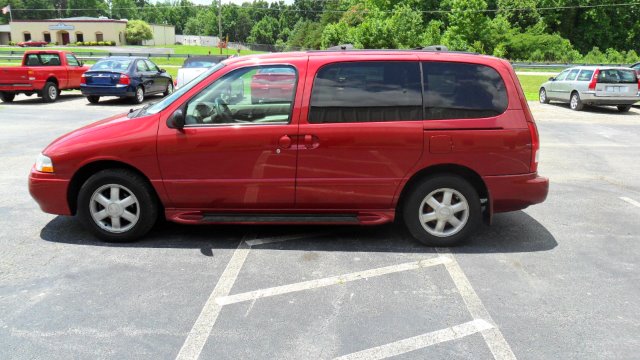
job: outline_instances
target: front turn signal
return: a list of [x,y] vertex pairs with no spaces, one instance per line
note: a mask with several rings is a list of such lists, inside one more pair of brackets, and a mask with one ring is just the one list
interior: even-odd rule
[[52,160],[48,157],[40,153],[36,160],[35,169],[40,172],[49,173],[53,173],[54,171]]

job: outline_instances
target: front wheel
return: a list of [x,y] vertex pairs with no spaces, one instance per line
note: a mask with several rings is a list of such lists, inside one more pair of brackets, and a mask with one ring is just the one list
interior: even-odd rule
[[575,111],[579,111],[583,109],[584,105],[581,100],[579,94],[575,92],[571,94],[570,101],[570,108]]
[[51,103],[56,101],[59,95],[59,90],[54,82],[47,82],[43,88],[42,93],[42,97],[43,101],[47,103]]
[[78,216],[83,225],[98,237],[103,240],[111,242],[122,242],[134,240],[146,234],[154,225],[158,216],[158,203],[151,187],[142,177],[135,173],[124,169],[107,169],[99,172],[90,177],[82,186],[78,198]]
[[545,88],[541,88],[539,92],[539,102],[543,104],[549,104],[550,101],[548,97],[547,98],[546,90]]
[[163,96],[167,96],[173,93],[174,89],[174,86],[172,81],[170,80],[167,85],[165,92],[164,91]]
[[631,109],[631,105],[618,105],[617,108],[619,111],[620,112],[627,112]]
[[8,103],[13,102],[13,101],[15,97],[15,93],[5,92],[0,92],[0,100],[1,100]]
[[426,245],[439,246],[451,246],[459,244],[467,238],[479,224],[481,219],[481,209],[479,197],[474,187],[467,181],[461,177],[454,175],[438,175],[429,177],[414,189],[404,205],[403,214],[405,225],[414,238]]

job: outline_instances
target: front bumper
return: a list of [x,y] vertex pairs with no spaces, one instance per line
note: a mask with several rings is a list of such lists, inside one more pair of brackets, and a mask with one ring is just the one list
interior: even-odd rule
[[631,105],[639,101],[640,101],[640,93],[630,96],[600,96],[596,95],[594,91],[586,91],[581,93],[580,94],[580,100],[584,103],[591,105]]
[[493,213],[513,211],[523,209],[529,206],[543,202],[547,197],[549,186],[549,179],[547,178],[538,176],[536,172],[531,174],[494,176],[485,176],[483,178],[488,190],[491,203],[491,209]]
[[42,211],[53,214],[64,215],[72,215],[67,200],[67,193],[69,184],[69,180],[61,179],[57,178],[55,174],[45,173],[40,172],[32,168],[29,177],[28,184],[30,194],[39,205]]

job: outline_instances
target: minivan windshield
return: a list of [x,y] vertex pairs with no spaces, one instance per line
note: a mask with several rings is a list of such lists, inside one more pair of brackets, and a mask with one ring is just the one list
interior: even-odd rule
[[621,83],[628,84],[637,83],[637,80],[635,71],[631,69],[608,69],[604,70],[600,70],[597,82],[600,83]]
[[137,116],[142,116],[146,115],[155,114],[163,110],[180,97],[203,80],[212,74],[224,67],[224,63],[219,63],[217,64],[201,74],[188,83],[181,87],[173,93],[165,98],[140,112]]

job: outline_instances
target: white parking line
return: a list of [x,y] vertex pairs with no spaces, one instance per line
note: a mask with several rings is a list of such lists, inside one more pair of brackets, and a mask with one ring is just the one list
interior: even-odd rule
[[626,197],[620,197],[620,199],[624,201],[637,207],[640,207],[640,202],[638,202],[630,198]]
[[335,358],[334,360],[351,360],[374,359],[383,359],[413,351],[437,344],[458,339],[486,330],[490,329],[494,326],[480,318],[472,321],[440,330],[401,340],[380,346],[349,354]]
[[246,242],[248,237],[255,237],[252,235],[245,235],[235,251],[232,257],[209,297],[196,321],[186,339],[176,358],[180,360],[194,360],[198,358],[207,340],[220,312],[222,306],[216,303],[215,299],[219,297],[228,295],[246,259],[250,249]]
[[301,291],[340,284],[353,281],[358,280],[405,271],[429,267],[448,263],[451,259],[446,256],[439,256],[439,257],[417,261],[373,269],[308,281],[279,286],[226,296],[222,296],[216,299],[217,304],[221,306],[257,299]]
[[449,259],[445,266],[465,303],[467,308],[474,320],[487,320],[493,327],[480,331],[491,352],[496,360],[515,360],[516,358],[510,347],[488,312],[454,257],[450,250],[446,248],[437,248],[437,251],[440,255]]
[[273,243],[286,241],[295,240],[306,238],[313,238],[329,234],[329,232],[319,232],[321,233],[303,234],[297,234],[285,236],[280,236],[257,239],[249,240],[246,241],[247,245],[251,246],[255,246],[260,245]]

